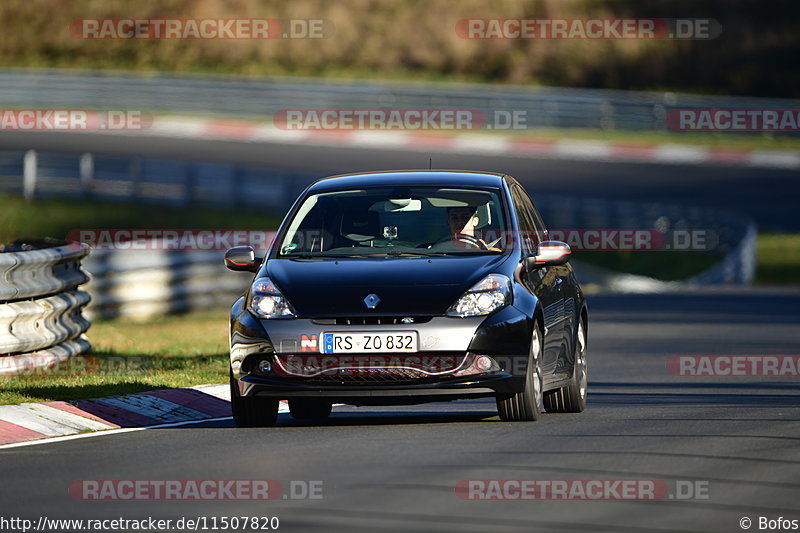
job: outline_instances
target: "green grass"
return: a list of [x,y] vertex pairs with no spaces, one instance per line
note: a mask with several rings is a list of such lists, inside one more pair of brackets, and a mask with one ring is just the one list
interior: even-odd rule
[[758,236],[757,253],[758,268],[755,281],[759,284],[800,284],[800,234],[763,234]]
[[13,404],[35,401],[80,399],[132,393],[160,389],[186,387],[201,384],[226,382],[228,375],[227,335],[227,310],[219,310],[164,317],[147,322],[113,321],[94,321],[88,334],[93,346],[90,354],[59,365],[38,375],[28,375],[0,378],[0,404]]
[[87,200],[49,199],[28,203],[20,196],[0,195],[0,244],[11,242],[16,239],[33,237],[37,238],[50,237],[58,239],[64,238],[71,229],[222,229],[271,230],[278,226],[279,220],[274,214],[239,210],[233,211],[200,207],[178,208],[144,204],[133,204]]

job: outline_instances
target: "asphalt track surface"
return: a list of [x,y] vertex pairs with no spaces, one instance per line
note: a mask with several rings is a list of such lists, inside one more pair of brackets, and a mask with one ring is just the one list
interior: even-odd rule
[[9,150],[35,149],[79,153],[90,151],[107,154],[131,155],[266,165],[310,171],[320,176],[361,171],[427,168],[431,156],[434,168],[505,172],[521,180],[530,194],[549,194],[714,207],[740,212],[753,216],[761,230],[800,231],[800,217],[795,216],[800,200],[800,173],[796,170],[737,166],[685,165],[567,160],[521,156],[378,149],[371,147],[331,147],[229,141],[106,135],[87,133],[39,132],[0,132],[0,149]]
[[[582,414],[549,414],[533,424],[499,422],[492,401],[472,401],[405,407],[338,407],[330,419],[320,424],[300,423],[283,414],[275,428],[237,429],[227,420],[0,450],[0,516],[61,518],[279,516],[281,531],[417,531],[496,532],[500,531],[741,532],[740,519],[748,517],[757,531],[759,517],[800,519],[800,392],[796,378],[691,378],[670,376],[665,367],[667,356],[690,354],[797,354],[800,342],[800,291],[738,289],[667,295],[591,296],[589,338],[590,392],[588,409]],[[79,479],[275,479],[286,489],[290,480],[323,481],[322,499],[260,502],[81,502],[68,496],[68,486]],[[463,501],[455,495],[456,482],[468,479],[650,479],[665,481],[674,497],[681,481],[708,488],[708,499],[636,501]]]

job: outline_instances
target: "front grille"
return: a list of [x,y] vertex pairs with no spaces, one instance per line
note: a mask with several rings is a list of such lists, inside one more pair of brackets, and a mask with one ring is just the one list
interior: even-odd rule
[[326,318],[319,318],[311,319],[312,322],[319,325],[354,325],[358,326],[365,325],[402,325],[428,323],[433,317],[376,317],[370,316],[368,317],[348,317]]
[[280,377],[302,380],[304,382],[347,383],[368,383],[431,379],[452,375],[460,369],[468,367],[472,362],[472,356],[449,354],[419,356],[418,354],[348,355],[340,366],[336,355],[309,355],[276,355],[273,372]]
[[[393,383],[397,384],[410,383],[420,383],[421,378],[417,378],[409,377],[398,374],[399,375],[373,376],[355,376],[345,379],[338,377],[326,377],[322,376],[314,378],[309,378],[302,381],[311,385],[370,385],[377,383]],[[434,381],[432,378],[428,381]]]
[[296,378],[299,383],[314,385],[336,385],[354,386],[377,384],[396,384],[411,383],[418,384],[429,382],[439,381],[444,378],[452,378],[452,374],[439,377],[429,377],[417,372],[406,371],[398,369],[394,371],[382,373],[378,375],[329,376],[319,376],[311,378]]

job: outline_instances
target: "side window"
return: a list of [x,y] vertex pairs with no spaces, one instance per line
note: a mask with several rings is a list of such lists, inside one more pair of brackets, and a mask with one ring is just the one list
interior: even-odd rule
[[538,211],[529,197],[524,190],[520,188],[519,192],[522,197],[522,201],[533,223],[535,230],[535,235],[534,237],[536,244],[543,241],[548,240],[547,231],[542,219]]
[[519,223],[521,234],[521,241],[525,251],[533,251],[537,243],[536,234],[536,225],[532,217],[531,211],[526,204],[531,204],[525,193],[517,186],[512,187],[512,196]]

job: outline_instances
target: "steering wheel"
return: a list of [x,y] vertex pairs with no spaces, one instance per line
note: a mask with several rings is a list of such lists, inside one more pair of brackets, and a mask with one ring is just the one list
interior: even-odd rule
[[473,236],[467,234],[461,233],[457,233],[452,236],[450,236],[440,239],[431,245],[431,249],[432,248],[438,245],[446,242],[450,242],[454,241],[463,242],[476,248],[483,250],[487,250],[490,248],[479,239]]

